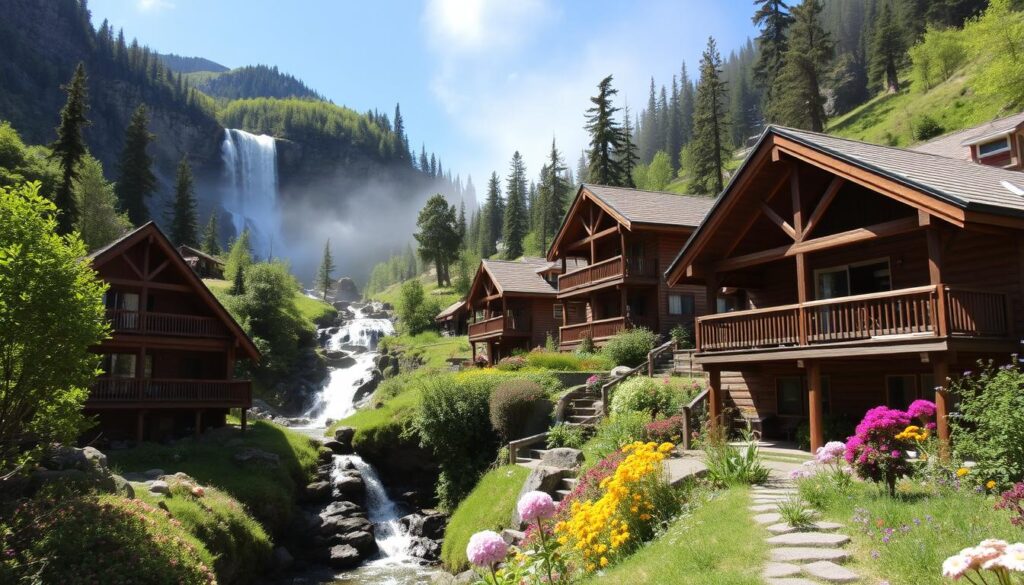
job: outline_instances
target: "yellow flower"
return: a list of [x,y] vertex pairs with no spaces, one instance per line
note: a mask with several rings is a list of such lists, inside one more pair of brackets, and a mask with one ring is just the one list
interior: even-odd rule
[[986,484],[987,489],[991,490],[996,488],[997,483],[993,480],[989,480]]
[[609,562],[607,558],[607,557],[602,556],[599,562],[601,567],[605,567],[607,566]]
[[964,467],[960,467],[956,472],[957,477],[961,477],[961,478],[965,476],[969,473],[969,469],[968,469]]

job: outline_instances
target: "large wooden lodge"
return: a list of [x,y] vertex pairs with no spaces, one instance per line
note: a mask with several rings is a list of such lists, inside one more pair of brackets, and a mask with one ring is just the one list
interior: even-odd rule
[[245,425],[245,413],[252,403],[251,381],[235,379],[236,360],[246,358],[256,361],[260,356],[257,348],[155,224],[148,223],[89,256],[93,267],[109,286],[105,301],[113,335],[92,350],[102,355],[102,374],[95,380],[85,405],[86,413],[97,417],[99,424],[93,433],[111,439],[157,440],[224,424],[228,409],[241,408],[243,430]]

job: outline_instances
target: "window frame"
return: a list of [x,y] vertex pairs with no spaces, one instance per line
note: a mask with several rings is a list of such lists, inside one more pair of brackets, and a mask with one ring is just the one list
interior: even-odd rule
[[[820,274],[834,272],[845,271],[847,284],[847,296],[854,296],[851,291],[852,282],[850,272],[850,268],[857,268],[874,264],[885,264],[889,275],[889,291],[894,290],[892,263],[890,255],[871,259],[814,269],[813,272],[815,300],[822,300],[820,284],[818,278]],[[835,298],[844,298],[842,297],[832,297]]]
[[[692,316],[696,314],[696,300],[693,294],[672,292],[667,295],[667,310],[669,315],[679,317],[688,315]],[[672,312],[672,302],[673,298],[679,298],[679,312]],[[690,311],[686,311],[686,304],[684,301],[688,299]]]
[[[976,148],[977,150],[977,155],[979,159],[986,158],[1005,153],[1010,151],[1012,149],[1008,136],[1003,136],[1001,138],[977,144]],[[1000,148],[984,153],[982,151],[983,147],[996,144],[997,142],[1002,144]]]
[[[776,376],[774,380],[775,382],[775,415],[781,417],[802,417],[806,415],[807,410],[806,389],[806,377],[799,375],[793,376]],[[782,412],[780,399],[781,395],[780,390],[780,383],[784,380],[797,380],[799,388],[799,412],[795,413],[787,412]]]

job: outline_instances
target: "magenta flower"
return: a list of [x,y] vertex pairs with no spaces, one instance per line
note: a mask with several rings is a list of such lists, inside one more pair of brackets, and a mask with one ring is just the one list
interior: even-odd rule
[[552,517],[555,513],[555,505],[550,495],[546,493],[538,491],[531,491],[523,495],[519,500],[517,504],[517,509],[520,517],[527,522],[533,522],[538,520]]
[[508,546],[499,534],[493,531],[487,530],[472,534],[466,549],[467,556],[470,562],[477,566],[491,568],[504,559],[508,551]]
[[932,418],[936,412],[936,407],[935,403],[927,400],[919,399],[911,403],[907,410],[907,414],[914,419],[920,419],[926,421]]

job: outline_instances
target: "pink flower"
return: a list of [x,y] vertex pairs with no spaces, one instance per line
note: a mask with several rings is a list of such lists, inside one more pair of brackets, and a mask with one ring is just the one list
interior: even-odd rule
[[508,551],[508,546],[499,534],[493,531],[488,530],[475,533],[470,538],[466,551],[468,559],[475,565],[483,567],[492,567],[504,559]]
[[517,509],[520,517],[527,522],[532,522],[540,519],[552,517],[555,512],[555,505],[550,495],[546,493],[538,491],[531,491],[523,495],[519,500],[517,504]]
[[830,464],[835,462],[842,457],[846,448],[845,444],[839,441],[830,441],[823,446],[818,448],[815,456],[817,463],[825,465]]
[[919,399],[911,403],[907,410],[907,414],[912,418],[926,420],[930,419],[936,414],[936,404],[927,400]]
[[957,580],[963,576],[970,568],[969,560],[961,555],[955,555],[948,558],[943,562],[942,569],[942,574],[947,577]]

